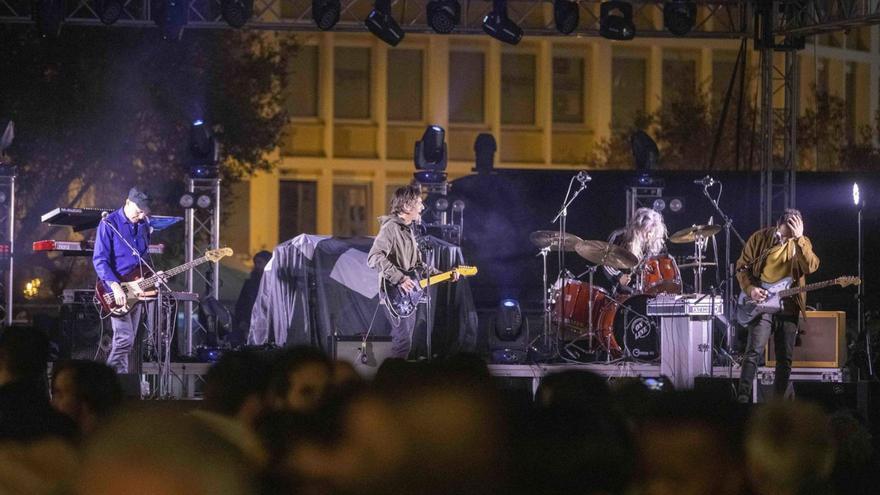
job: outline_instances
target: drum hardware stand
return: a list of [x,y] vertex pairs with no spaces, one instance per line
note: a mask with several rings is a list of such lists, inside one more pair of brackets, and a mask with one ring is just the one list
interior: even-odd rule
[[[725,304],[728,320],[726,323],[727,357],[730,357],[732,342],[731,330],[732,326],[729,319],[734,314],[735,294],[732,283],[734,272],[731,261],[731,231],[735,235],[741,246],[745,246],[745,242],[743,238],[733,225],[733,220],[720,208],[720,198],[723,187],[721,181],[716,181],[710,178],[703,183],[703,193],[715,210],[720,216],[723,222],[723,228],[725,232],[725,268],[727,272],[725,279],[728,283],[726,290]],[[719,184],[719,190],[717,198],[712,198],[707,189],[715,184]]]
[[[588,293],[587,291],[588,304],[587,341],[588,339],[587,349],[580,349],[589,354],[594,354],[595,350],[593,342],[594,337],[597,330],[593,320],[594,297],[593,293],[594,283],[594,275],[599,266],[600,265],[593,265],[588,267],[585,271],[578,275],[573,277],[575,279],[579,279],[588,274],[589,284]],[[567,349],[572,346],[577,347],[575,340],[566,344],[565,348]],[[564,288],[563,290],[563,299],[564,297]]]
[[[559,222],[559,238],[560,240],[566,235],[567,209],[582,192],[587,189],[587,184],[591,179],[586,172],[580,172],[574,176],[570,180],[563,203],[561,208],[552,220],[550,224]],[[557,358],[559,355],[558,342],[561,337],[564,325],[565,305],[564,289],[566,285],[565,271],[565,250],[564,246],[558,245],[559,256],[558,254],[560,275],[562,282],[563,297],[560,304],[561,312],[563,316],[558,323],[556,330],[556,342],[553,353]],[[580,187],[572,193],[572,188],[575,180],[580,181]]]
[[551,345],[550,330],[552,324],[550,302],[548,297],[550,289],[548,283],[548,266],[547,257],[550,251],[550,246],[540,248],[538,256],[542,256],[543,268],[543,328],[542,335],[533,339],[532,344],[540,338],[544,339],[544,349],[550,349]]

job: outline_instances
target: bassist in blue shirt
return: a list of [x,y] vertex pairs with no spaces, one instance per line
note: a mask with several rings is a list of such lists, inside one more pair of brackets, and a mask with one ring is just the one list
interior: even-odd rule
[[[98,225],[93,256],[93,263],[100,283],[112,293],[117,306],[126,306],[126,297],[120,282],[152,275],[142,261],[149,261],[150,228],[148,218],[150,209],[151,199],[147,193],[134,186],[130,191],[123,207],[105,216]],[[129,356],[136,339],[139,325],[146,305],[138,303],[126,314],[111,316],[111,322],[114,333],[111,350],[106,363],[120,373],[129,373]],[[147,326],[152,327],[149,316]]]

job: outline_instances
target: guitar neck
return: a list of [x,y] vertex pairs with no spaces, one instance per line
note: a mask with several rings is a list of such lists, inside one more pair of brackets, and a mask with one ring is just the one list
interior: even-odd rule
[[809,284],[803,287],[787,289],[779,292],[779,296],[782,298],[788,297],[797,294],[831,286],[836,285],[839,283],[837,279],[830,280]]
[[420,280],[420,287],[423,289],[431,285],[449,280],[452,278],[453,271],[452,270],[445,272],[432,276],[427,279]]
[[[164,278],[169,278],[188,270],[207,261],[206,255],[163,272]],[[138,283],[141,288],[148,288],[154,286],[159,279],[159,275],[154,275],[144,279]]]

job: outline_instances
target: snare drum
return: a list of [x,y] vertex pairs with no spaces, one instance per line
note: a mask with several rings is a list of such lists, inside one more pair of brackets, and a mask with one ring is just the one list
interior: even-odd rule
[[[574,280],[569,280],[565,285],[564,290],[556,296],[553,311],[553,321],[557,323],[561,322],[568,332],[570,338],[577,338],[586,334],[589,330],[591,320],[594,331],[598,329],[600,313],[611,298],[607,292],[600,287]],[[589,307],[592,300],[592,313]]]
[[680,272],[675,259],[668,255],[664,254],[647,258],[643,265],[639,275],[639,285],[642,293],[646,294],[655,295],[661,293],[678,294],[682,294],[682,282]]
[[653,360],[660,356],[660,318],[647,316],[647,300],[654,298],[646,294],[620,297],[616,302],[607,302],[601,313],[598,334],[599,344],[615,358],[623,356],[624,352],[636,359]]

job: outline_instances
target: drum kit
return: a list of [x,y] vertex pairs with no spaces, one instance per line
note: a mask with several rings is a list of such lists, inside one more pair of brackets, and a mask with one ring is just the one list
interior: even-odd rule
[[[648,257],[640,263],[637,257],[622,247],[598,240],[584,240],[573,234],[554,231],[535,231],[530,236],[531,243],[540,249],[539,255],[544,257],[544,331],[542,336],[547,344],[550,340],[576,342],[586,345],[585,353],[604,352],[607,360],[629,357],[642,360],[652,360],[660,357],[659,319],[646,315],[647,301],[661,293],[681,295],[683,287],[680,269],[691,268],[694,272],[696,292],[701,292],[701,273],[715,263],[704,261],[704,251],[709,239],[722,229],[716,225],[696,225],[676,232],[668,238],[670,243],[695,243],[695,255],[687,258],[694,261],[679,266],[674,258],[666,254]],[[552,286],[548,286],[547,253],[560,250],[574,252],[592,265],[578,277],[565,272]],[[630,271],[635,286],[632,294],[613,294],[594,283],[594,273],[600,267]]]

